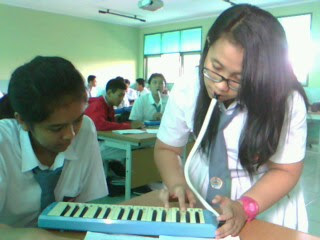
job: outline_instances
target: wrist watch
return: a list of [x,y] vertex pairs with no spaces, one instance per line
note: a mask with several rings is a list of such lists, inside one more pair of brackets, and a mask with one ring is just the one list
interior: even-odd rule
[[259,206],[257,202],[253,199],[251,197],[245,196],[243,196],[238,200],[242,202],[243,208],[247,217],[247,221],[249,222],[255,219],[259,212]]

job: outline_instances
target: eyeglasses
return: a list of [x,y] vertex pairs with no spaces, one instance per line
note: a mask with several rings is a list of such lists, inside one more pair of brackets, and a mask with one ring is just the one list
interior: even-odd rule
[[228,79],[227,79],[219,74],[215,72],[204,67],[203,69],[203,73],[204,77],[205,77],[210,80],[216,83],[219,83],[223,81],[226,81],[229,88],[235,91],[238,91],[240,87],[240,82]]

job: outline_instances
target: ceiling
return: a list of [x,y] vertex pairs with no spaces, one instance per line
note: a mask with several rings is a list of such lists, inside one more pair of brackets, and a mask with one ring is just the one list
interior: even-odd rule
[[[89,19],[123,25],[139,27],[147,27],[175,22],[183,21],[217,15],[231,5],[221,0],[163,0],[164,4],[164,7],[154,12],[140,9],[138,7],[138,0],[0,0],[0,3],[9,5],[37,10]],[[243,3],[250,3],[266,9],[276,6],[284,6],[302,3],[320,1],[318,0],[246,0],[230,0],[236,4]],[[146,20],[146,22],[136,21],[138,20],[107,14],[100,14],[99,9],[104,11],[108,9],[114,12],[134,17],[135,16]]]

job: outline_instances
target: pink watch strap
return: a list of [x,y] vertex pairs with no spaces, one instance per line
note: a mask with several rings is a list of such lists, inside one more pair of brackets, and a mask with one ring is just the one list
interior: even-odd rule
[[259,211],[259,206],[257,202],[253,199],[247,196],[243,196],[238,200],[242,202],[243,206],[243,208],[247,216],[247,221],[249,222],[253,220],[258,215]]

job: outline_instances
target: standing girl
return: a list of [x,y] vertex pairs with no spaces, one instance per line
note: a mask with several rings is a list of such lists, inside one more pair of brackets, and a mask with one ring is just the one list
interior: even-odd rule
[[167,206],[169,196],[178,198],[181,208],[185,208],[188,201],[191,207],[197,203],[194,194],[187,185],[180,162],[180,156],[191,132],[197,137],[212,98],[217,98],[218,102],[215,107],[200,147],[191,161],[191,180],[200,194],[211,204],[218,204],[222,210],[218,220],[227,222],[216,231],[217,238],[238,234],[246,221],[250,221],[257,216],[267,221],[302,231],[308,231],[306,211],[302,194],[298,181],[302,171],[306,140],[306,120],[307,100],[303,89],[294,74],[288,58],[287,42],[284,30],[276,18],[266,11],[247,4],[239,4],[224,11],[216,20],[208,32],[199,68],[199,81],[184,82],[184,86],[175,85],[161,123],[155,148],[155,160],[167,189],[163,191],[161,197]]

